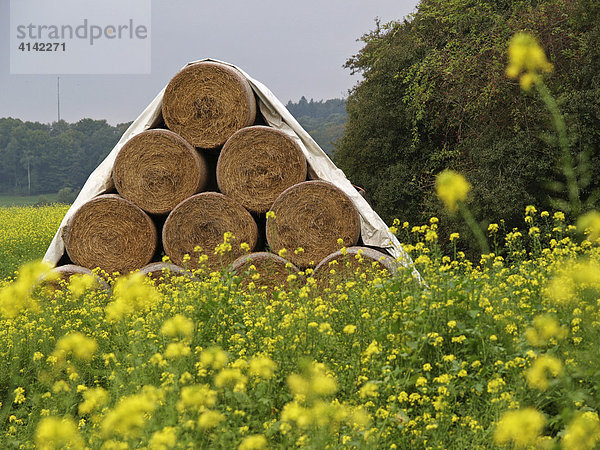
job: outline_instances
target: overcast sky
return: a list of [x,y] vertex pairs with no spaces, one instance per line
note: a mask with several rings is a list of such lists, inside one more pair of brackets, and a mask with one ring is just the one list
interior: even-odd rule
[[[360,36],[374,28],[376,16],[384,22],[400,19],[414,11],[418,0],[172,0],[152,0],[152,21],[151,28],[152,50],[151,75],[61,75],[61,118],[73,122],[85,117],[105,119],[113,123],[132,121],[186,62],[207,57],[224,60],[237,65],[268,87],[285,103],[289,100],[297,101],[302,95],[316,100],[347,96],[348,91],[359,79],[341,66],[361,48]],[[2,58],[0,62],[0,117],[13,117],[31,121],[51,122],[56,120],[56,75],[11,75],[9,54],[10,0],[0,0],[0,45]]]

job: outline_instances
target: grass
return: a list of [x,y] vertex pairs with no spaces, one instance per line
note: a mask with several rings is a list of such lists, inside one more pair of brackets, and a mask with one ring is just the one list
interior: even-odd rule
[[[113,282],[113,293],[91,289],[87,278],[75,279],[66,290],[29,292],[44,268],[25,266],[16,284],[0,284],[0,358],[6,364],[0,374],[0,442],[3,448],[32,447],[34,443],[52,448],[128,448],[142,445],[151,448],[352,448],[491,448],[514,444],[528,446],[593,448],[600,440],[599,404],[600,367],[597,346],[600,335],[600,248],[589,241],[580,241],[562,216],[528,210],[527,229],[501,236],[492,228],[498,251],[471,263],[459,251],[454,259],[442,254],[437,238],[437,220],[419,227],[399,226],[398,233],[427,283],[427,290],[415,283],[407,270],[390,279],[376,272],[365,279],[357,274],[324,291],[312,285],[269,292],[240,290],[236,279],[226,275],[198,273],[196,281],[180,277],[155,289],[135,277],[123,277]],[[40,256],[52,232],[38,225],[22,226],[19,232],[36,236],[36,245],[22,248],[21,262]],[[65,208],[45,211],[55,224]],[[26,208],[19,220],[25,225],[27,213],[35,217],[38,209]],[[12,225],[0,218],[1,232],[13,232]]]
[[49,194],[44,194],[28,196],[8,195],[4,194],[0,195],[0,207],[21,206],[27,206],[34,205],[42,201],[46,201],[50,203],[56,203],[58,200],[58,193],[51,193]]

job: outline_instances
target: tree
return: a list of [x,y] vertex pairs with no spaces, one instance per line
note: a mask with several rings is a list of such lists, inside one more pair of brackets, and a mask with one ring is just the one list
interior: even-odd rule
[[506,51],[509,39],[517,31],[528,30],[539,38],[555,67],[548,83],[567,118],[574,155],[583,150],[589,154],[592,170],[590,189],[600,185],[600,109],[599,30],[600,8],[595,0],[422,0],[414,14],[404,21],[380,25],[363,37],[364,48],[347,61],[346,67],[363,75],[362,80],[351,92],[347,102],[348,121],[345,134],[335,152],[335,160],[354,183],[364,186],[372,198],[375,208],[387,220],[397,217],[414,222],[422,222],[432,215],[445,215],[433,192],[434,176],[444,169],[451,168],[464,174],[473,186],[473,209],[477,217],[494,221],[505,218],[509,227],[520,223],[525,205],[530,204],[550,208],[548,181],[562,181],[556,166],[560,153],[551,135],[552,127],[547,111],[534,95],[523,95],[517,83],[505,77]]

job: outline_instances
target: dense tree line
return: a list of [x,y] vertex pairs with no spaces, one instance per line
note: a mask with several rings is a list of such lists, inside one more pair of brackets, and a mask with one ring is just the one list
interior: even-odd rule
[[414,14],[405,20],[377,26],[375,30],[363,36],[364,48],[347,62],[347,67],[363,77],[347,99],[348,122],[345,133],[335,153],[336,161],[354,183],[365,187],[377,210],[386,219],[397,217],[421,224],[430,215],[444,215],[433,189],[436,174],[448,167],[464,174],[473,185],[472,206],[478,219],[496,221],[504,217],[509,227],[521,222],[525,204],[534,204],[542,208],[551,208],[550,198],[558,196],[549,186],[564,181],[559,168],[560,154],[549,114],[534,91],[527,93],[520,89],[518,81],[507,78],[505,72],[509,39],[518,31],[528,31],[538,38],[554,66],[554,72],[547,77],[547,85],[556,98],[568,124],[571,149],[578,162],[580,178],[585,196],[600,185],[600,11],[598,0],[422,0]]
[[344,99],[334,99],[314,101],[312,98],[309,102],[303,95],[297,103],[288,102],[286,107],[299,122],[302,126],[329,155],[333,154],[334,145],[343,135],[347,117]]
[[[11,194],[39,194],[54,193],[66,188],[65,192],[75,191],[82,187],[89,175],[106,156],[114,146],[129,125],[128,123],[112,126],[104,120],[83,119],[72,124],[63,121],[46,124],[35,122],[24,122],[18,119],[8,118],[0,118],[0,193]],[[345,102],[342,98],[323,101],[306,100],[303,96],[298,103],[288,102],[287,107],[292,113],[323,148],[331,154],[333,149],[332,144],[342,136],[346,119]]]
[[46,124],[35,122],[26,122],[10,118],[0,118],[0,193],[25,194],[54,193],[64,188],[77,189],[81,187],[89,175],[106,156],[114,146],[129,124],[110,125],[104,120],[83,119],[72,125],[63,121]]

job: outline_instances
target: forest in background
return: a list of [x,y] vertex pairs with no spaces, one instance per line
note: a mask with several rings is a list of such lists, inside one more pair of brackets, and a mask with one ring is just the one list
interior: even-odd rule
[[[73,124],[63,121],[46,124],[35,122],[27,122],[11,118],[0,118],[0,194],[27,195],[56,193],[62,190],[62,200],[72,200],[74,195],[83,185],[90,174],[107,155],[117,142],[130,123],[111,125],[105,120],[83,119]],[[303,97],[296,103],[289,101],[286,106],[302,125],[330,156],[333,151],[332,143],[340,139],[343,134],[346,117],[344,99],[337,99],[314,101]]]
[[522,213],[527,204],[546,209],[557,209],[557,201],[566,198],[565,178],[561,166],[561,153],[550,113],[534,89],[524,93],[517,81],[506,76],[508,43],[514,34],[524,30],[537,38],[555,69],[544,78],[566,121],[569,142],[582,201],[594,204],[594,193],[600,185],[600,1],[596,0],[421,0],[415,13],[403,20],[377,24],[373,31],[363,36],[363,48],[347,61],[346,67],[362,77],[347,99],[348,120],[343,137],[336,148],[334,160],[352,182],[365,188],[377,212],[386,220],[397,218],[415,224],[424,223],[431,216],[441,217],[446,225],[440,236],[446,237],[460,226],[444,209],[434,193],[435,177],[448,167],[463,174],[472,186],[470,207],[482,225],[503,219],[508,230],[522,223]]

